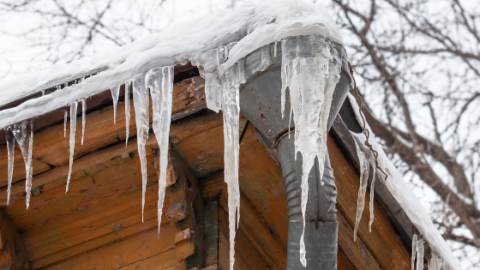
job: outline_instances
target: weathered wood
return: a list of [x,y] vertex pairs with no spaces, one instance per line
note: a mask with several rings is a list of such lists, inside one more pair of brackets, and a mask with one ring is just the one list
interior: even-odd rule
[[201,192],[203,200],[204,199],[209,199],[219,197],[224,187],[224,172],[222,171],[223,172],[216,173],[200,180]]
[[[379,205],[376,201],[374,206],[375,218],[372,228],[371,234],[368,229],[369,215],[369,211],[366,204],[359,227],[358,234],[359,238],[371,252],[381,269],[410,269],[410,256],[408,251],[397,234],[393,226],[381,209]],[[351,162],[347,160],[338,145],[330,135],[327,144],[329,149],[330,159],[334,172],[336,184],[338,190],[337,207],[343,214],[348,223],[353,226],[355,221],[357,200],[359,184],[359,176]],[[353,263],[353,258],[347,257],[355,266],[357,262]],[[366,198],[370,197],[367,190]],[[353,232],[351,236],[353,239]]]
[[[26,175],[25,174],[25,165],[23,157],[20,150],[15,149],[14,158],[14,168],[13,172],[12,183],[15,183],[21,180],[25,179]],[[8,153],[6,145],[0,145],[0,187],[7,186],[8,182]],[[33,175],[37,175],[48,170],[50,170],[50,166],[36,159],[32,159]],[[18,145],[16,142],[16,146],[18,149]]]
[[[278,269],[285,269],[286,267],[287,250],[279,238],[271,233],[270,228],[262,219],[262,217],[255,208],[255,207],[248,199],[242,191],[240,198],[240,224],[239,231],[241,231],[246,239],[256,252],[270,267],[274,267]],[[220,204],[223,209],[228,209],[228,190],[226,187],[222,190],[222,194],[220,198]]]
[[180,261],[184,260],[195,253],[195,246],[194,239],[192,236],[192,229],[188,228],[184,230],[176,233],[175,236],[175,243],[177,254],[177,260]]
[[[268,265],[264,262],[261,256],[256,252],[245,238],[242,231],[238,230],[235,239],[235,257],[234,270],[268,269]],[[230,251],[229,238],[228,215],[226,211],[220,207],[219,214],[219,232],[220,230],[219,239],[219,269],[230,269],[229,262],[230,264],[229,249]],[[270,269],[276,269],[275,267]]]
[[30,267],[30,263],[27,258],[26,250],[25,249],[20,235],[16,232],[16,228],[12,224],[5,215],[3,211],[0,211],[0,224],[1,244],[2,246],[0,250],[0,267],[3,268],[13,270],[19,270],[23,269],[27,270],[31,269]]
[[166,216],[170,223],[173,224],[178,222],[184,219],[188,216],[187,204],[184,198],[181,199],[171,204],[166,213]]
[[204,256],[204,266],[217,267],[218,265],[219,244],[218,243],[219,239],[218,216],[218,212],[219,208],[218,201],[209,201],[205,206],[205,216],[204,220],[205,226],[205,233]]
[[93,250],[87,253],[69,260],[64,261],[44,269],[88,269],[94,267],[98,269],[115,269],[129,265],[140,261],[146,258],[160,254],[174,248],[174,236],[178,229],[173,225],[167,223],[166,225],[161,227],[160,238],[164,240],[159,242],[156,228],[145,231],[122,240],[121,242],[116,243]]

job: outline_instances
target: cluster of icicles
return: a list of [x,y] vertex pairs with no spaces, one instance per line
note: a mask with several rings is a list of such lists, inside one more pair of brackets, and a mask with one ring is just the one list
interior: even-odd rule
[[[283,117],[288,89],[295,126],[295,151],[301,153],[303,157],[302,172],[302,214],[305,215],[308,192],[308,173],[313,167],[316,157],[322,165],[326,156],[327,121],[335,87],[340,77],[341,57],[337,46],[321,36],[308,36],[288,37],[282,41],[282,59],[281,76],[282,80],[281,99]],[[206,107],[216,112],[222,111],[224,122],[224,167],[225,181],[228,185],[228,201],[230,240],[230,269],[233,269],[236,225],[239,225],[240,190],[238,180],[239,152],[239,86],[246,81],[245,60],[241,59],[225,71],[223,65],[228,59],[229,52],[236,43],[232,43],[209,51],[189,60],[199,68],[201,76],[205,78]],[[152,69],[145,74],[137,75],[125,84],[126,144],[129,137],[130,103],[130,95],[133,94],[137,132],[138,152],[141,163],[142,181],[142,222],[147,181],[147,164],[145,148],[149,133],[149,100],[151,96],[153,111],[153,121],[152,128],[158,142],[160,151],[160,167],[158,211],[158,230],[160,230],[160,222],[164,200],[166,183],[166,171],[168,163],[168,146],[172,107],[173,77],[173,66]],[[26,204],[28,209],[32,184],[32,167],[33,121],[29,120],[7,127],[8,162],[8,196],[7,203],[9,202],[13,168],[14,142],[18,141],[26,166]],[[77,107],[79,100],[70,104],[70,147],[69,168],[66,190],[68,190],[72,169],[75,142]],[[270,45],[260,48],[261,60],[252,73],[265,70],[272,64]],[[115,118],[120,86],[111,87]],[[82,145],[85,132],[86,112],[86,101],[82,98]],[[304,236],[303,231],[300,242],[300,260],[306,267]],[[358,224],[364,202],[359,197],[356,225]],[[366,190],[367,177],[362,174],[361,190]],[[368,163],[361,158],[362,173],[366,170],[368,175]],[[67,112],[65,110],[65,121],[64,136],[66,136]],[[320,170],[319,175],[323,175],[323,166],[319,166]],[[276,57],[276,42],[272,57]],[[306,42],[308,46],[300,46]],[[13,132],[13,137],[8,135]]]
[[[383,178],[383,174],[377,174],[375,159],[373,153],[369,148],[365,146],[365,143],[362,138],[352,133],[351,133],[354,140],[358,159],[359,159],[360,175],[360,185],[358,193],[355,224],[354,231],[354,240],[355,242],[359,225],[363,212],[365,204],[365,196],[371,169],[372,171],[371,178],[369,209],[370,213],[369,230],[371,233],[371,227],[374,220],[374,189],[377,176],[384,180]],[[415,269],[420,270],[424,270],[424,256],[425,250],[424,245],[426,241],[422,236],[413,235],[412,241],[411,270]],[[428,270],[446,270],[451,269],[444,261],[432,248],[431,251],[431,257],[428,263]],[[416,260],[416,266],[415,263],[415,258]]]

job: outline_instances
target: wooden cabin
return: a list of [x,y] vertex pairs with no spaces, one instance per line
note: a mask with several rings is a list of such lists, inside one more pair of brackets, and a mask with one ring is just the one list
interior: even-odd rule
[[[109,90],[89,99],[84,145],[77,144],[69,193],[64,193],[68,169],[69,141],[64,135],[63,111],[58,110],[48,115],[39,116],[35,121],[33,152],[33,166],[34,176],[30,209],[25,209],[25,168],[21,152],[16,149],[11,201],[6,207],[7,151],[5,144],[0,145],[1,202],[1,269],[229,269],[227,191],[223,178],[223,137],[222,114],[205,110],[204,80],[191,65],[175,71],[174,102],[170,139],[168,185],[163,212],[161,231],[157,237],[157,182],[158,178],[157,153],[158,147],[154,134],[150,135],[147,145],[148,171],[149,175],[144,222],[141,217],[141,175],[135,135],[135,119],[131,117],[129,142],[126,147],[124,89],[122,88],[116,123]],[[337,202],[339,229],[338,269],[410,269],[410,247],[409,236],[414,228],[405,225],[404,214],[393,206],[394,200],[385,193],[376,197],[374,222],[372,232],[368,231],[368,208],[364,211],[358,234],[359,238],[354,242],[353,231],[359,182],[358,163],[347,136],[348,132],[339,115],[329,135],[328,148],[338,190]],[[281,169],[263,145],[252,124],[241,117],[240,165],[239,172],[241,192],[240,225],[237,232],[235,248],[235,269],[286,269],[288,226],[288,215]],[[80,141],[81,132],[77,132],[76,142]],[[76,130],[81,130],[80,119]]]
[[[224,179],[223,115],[206,109],[205,82],[197,68],[189,63],[185,65],[175,65],[174,74],[172,119],[169,137],[169,157],[166,192],[159,235],[157,228],[157,211],[159,166],[159,146],[151,129],[146,146],[148,169],[148,178],[144,219],[142,223],[142,175],[137,147],[135,113],[132,98],[127,99],[132,109],[127,137],[125,106],[125,85],[121,85],[115,122],[111,91],[106,86],[87,98],[85,138],[81,145],[82,114],[80,109],[77,114],[74,159],[69,192],[64,192],[69,170],[69,125],[64,124],[65,107],[52,109],[33,118],[33,182],[29,209],[25,204],[25,165],[19,146],[15,145],[13,180],[10,202],[7,206],[8,154],[4,129],[0,133],[0,269],[98,270],[109,269],[150,269],[229,270],[228,193]],[[412,236],[418,232],[399,202],[380,180],[375,185],[374,220],[371,233],[368,226],[370,212],[366,206],[359,226],[357,240],[353,241],[359,185],[359,163],[348,125],[356,121],[352,105],[346,100],[328,135],[328,151],[338,193],[336,200],[338,231],[338,270],[411,270]],[[235,270],[286,269],[289,216],[282,173],[278,154],[247,118],[240,116],[240,149],[239,172],[240,198],[240,221],[235,240]],[[98,78],[110,67],[101,67],[67,80],[60,76],[32,92],[1,106],[0,113],[18,108],[32,100],[63,91],[62,87],[74,85],[83,76]],[[142,57],[148,65],[158,64],[158,59]],[[427,246],[426,259],[431,255]],[[150,106],[150,124],[153,114]],[[230,35],[225,40],[233,40]]]

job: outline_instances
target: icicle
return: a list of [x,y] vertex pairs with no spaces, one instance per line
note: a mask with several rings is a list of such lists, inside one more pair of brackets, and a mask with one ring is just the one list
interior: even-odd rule
[[412,245],[411,262],[411,270],[414,270],[415,266],[416,249],[417,241],[417,236],[418,235],[414,234],[412,240]]
[[433,251],[431,253],[431,258],[428,263],[428,270],[439,270],[439,258],[437,254]]
[[112,97],[114,109],[114,124],[116,124],[116,115],[118,102],[120,89],[120,86],[116,86],[114,87],[110,88]]
[[259,66],[254,69],[253,73],[263,71],[269,67],[272,63],[271,57],[270,54],[270,45],[266,45],[268,46],[261,47],[260,50],[261,57]]
[[66,137],[67,122],[68,114],[67,110],[65,110],[64,113],[64,137]]
[[128,145],[129,134],[130,118],[130,99],[131,87],[131,83],[129,80],[126,84],[125,82],[125,108],[126,126],[126,148]]
[[416,245],[417,259],[417,270],[423,270],[424,268],[424,244],[425,240],[420,236],[417,241]]
[[[33,120],[27,120],[18,124],[14,124],[12,132],[14,136],[20,147],[22,155],[24,159],[26,170],[26,186],[25,184],[26,192],[26,207],[28,210],[30,200],[32,183],[33,173],[32,163],[33,141]],[[27,126],[30,124],[30,127]]]
[[369,207],[370,215],[369,228],[369,232],[371,232],[371,228],[374,221],[374,191],[376,176],[376,164],[375,164],[373,156],[370,156],[369,160],[369,164],[371,165],[373,169],[372,178],[370,189],[370,198]]
[[222,109],[224,122],[224,164],[225,181],[228,186],[229,230],[230,238],[230,269],[233,270],[234,261],[235,233],[236,223],[238,229],[240,214],[240,193],[238,179],[239,153],[239,86],[241,82],[245,80],[243,71],[241,67],[242,63],[235,65],[226,72],[226,81],[223,85]]
[[[303,229],[305,225],[305,216],[308,193],[308,176],[317,158],[320,165],[324,163],[326,153],[327,125],[328,117],[335,87],[339,79],[341,64],[339,55],[333,44],[319,36],[299,36],[297,37],[289,37],[282,41],[282,64],[281,73],[282,83],[281,94],[282,118],[284,114],[287,88],[289,89],[291,110],[290,116],[292,116],[295,124],[295,152],[302,153],[302,180],[301,184],[302,194],[301,204],[303,221]],[[304,229],[300,240],[300,258],[302,265],[306,268],[306,254],[304,242]],[[324,166],[319,166],[319,176],[323,176]],[[270,56],[268,49],[261,54]]]
[[369,164],[366,158],[366,154],[362,150],[355,139],[355,143],[358,159],[359,159],[361,176],[360,174],[360,185],[358,193],[357,205],[356,212],[356,217],[354,229],[354,242],[356,239],[358,228],[362,215],[364,208],[366,188],[367,188],[369,173]]
[[85,132],[86,120],[86,111],[87,107],[86,106],[86,99],[81,99],[82,105],[82,130],[81,145],[83,145]]
[[7,199],[7,205],[9,205],[10,196],[11,192],[11,187],[13,175],[14,165],[15,144],[15,138],[10,135],[11,129],[11,127],[7,127],[5,131],[6,143],[7,143],[8,159],[8,178]]
[[69,189],[69,185],[72,171],[74,154],[75,146],[76,125],[76,119],[78,102],[76,101],[71,103],[70,104],[70,133],[69,144],[70,148],[69,165],[69,170],[67,178],[66,190],[66,194],[67,193]]
[[46,95],[45,94],[45,90],[41,90],[42,96]]
[[158,190],[158,204],[157,208],[158,214],[158,236],[160,236],[160,230],[162,211],[165,195],[165,194],[168,160],[168,152],[169,134],[171,121],[173,86],[173,66],[149,70],[146,75],[145,81],[147,89],[149,87],[152,100],[153,114],[153,121],[152,128],[156,136],[160,151],[160,169],[160,176],[158,181],[159,185]]
[[137,136],[138,152],[141,164],[142,180],[142,223],[144,220],[144,211],[146,188],[148,180],[147,167],[146,151],[145,150],[146,142],[148,138],[149,128],[149,95],[148,90],[145,86],[145,74],[141,74],[133,77],[133,94],[135,113],[136,124],[137,132]]
[[277,52],[277,41],[275,41],[274,44],[274,58],[276,58]]

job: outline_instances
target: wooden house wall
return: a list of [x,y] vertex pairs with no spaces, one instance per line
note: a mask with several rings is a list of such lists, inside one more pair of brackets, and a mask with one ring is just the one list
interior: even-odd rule
[[[157,189],[158,169],[155,165],[156,141],[152,132],[147,143],[148,163],[148,184],[145,209],[145,223],[141,222],[141,177],[137,148],[134,111],[131,118],[129,144],[125,146],[126,137],[124,104],[119,104],[116,125],[113,120],[113,107],[108,107],[88,113],[85,143],[80,145],[81,118],[77,119],[76,148],[72,179],[69,192],[65,194],[65,185],[68,168],[68,136],[63,138],[63,122],[35,133],[33,194],[30,209],[26,210],[21,154],[16,152],[12,204],[2,209],[22,239],[31,269],[188,269],[188,261],[179,260],[175,234],[195,225],[169,223],[165,215],[170,205],[187,195],[174,185],[168,188],[163,213],[160,241],[157,236]],[[197,77],[174,84],[174,121],[170,133],[171,151],[177,153],[199,182],[198,192],[205,208],[205,236],[201,246],[205,266],[228,269],[228,223],[227,190],[223,181],[223,131],[221,114],[202,110],[204,106],[203,79]],[[242,117],[240,121],[241,142],[239,175],[241,192],[240,223],[236,238],[235,269],[285,269],[288,232],[288,216],[281,171],[256,137],[253,126]],[[339,269],[410,269],[410,254],[379,204],[375,203],[375,221],[371,232],[368,231],[369,209],[365,207],[357,241],[353,242],[353,229],[359,180],[357,170],[346,158],[337,142],[330,135],[328,146],[339,195],[337,201],[339,228]],[[0,176],[6,176],[6,145],[0,145]],[[0,177],[0,204],[6,205],[6,177]]]

